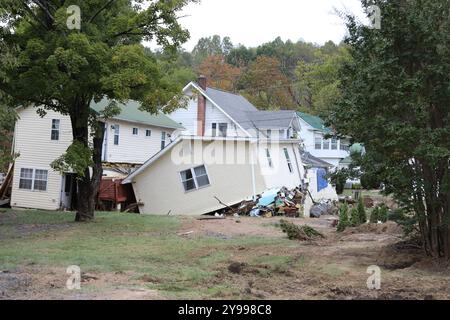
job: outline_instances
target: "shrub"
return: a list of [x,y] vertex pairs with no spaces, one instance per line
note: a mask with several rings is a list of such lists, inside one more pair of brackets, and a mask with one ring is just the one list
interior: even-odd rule
[[367,217],[365,209],[364,204],[362,197],[360,197],[358,203],[357,208],[358,214],[358,218],[359,224],[365,224],[367,221]]
[[379,217],[379,207],[377,206],[375,207],[374,207],[371,213],[370,218],[370,223],[378,223]]
[[291,240],[299,240],[303,241],[312,240],[318,238],[324,238],[323,234],[322,234],[313,228],[309,226],[298,226],[292,223],[285,220],[280,220],[280,226],[283,232],[287,234],[288,238]]
[[389,208],[384,204],[382,204],[379,206],[378,219],[379,220],[384,223],[388,221]]
[[355,207],[353,207],[350,211],[350,226],[355,227],[359,226],[360,224],[358,209]]
[[347,203],[345,203],[341,205],[339,209],[339,222],[337,227],[337,231],[340,232],[344,231],[349,225],[348,208],[348,207]]

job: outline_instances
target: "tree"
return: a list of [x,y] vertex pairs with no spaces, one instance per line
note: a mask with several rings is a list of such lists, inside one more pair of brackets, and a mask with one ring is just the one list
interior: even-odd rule
[[352,207],[350,210],[350,226],[355,227],[356,227],[360,225],[360,218],[358,210],[356,207]]
[[225,37],[222,39],[219,35],[215,35],[211,37],[204,37],[200,39],[197,44],[193,49],[192,54],[194,61],[195,65],[199,65],[205,59],[210,56],[224,56],[226,57],[233,48],[233,45],[229,37]]
[[280,63],[277,59],[265,56],[259,56],[256,60],[249,65],[248,69],[242,77],[240,82],[244,93],[254,105],[264,109],[295,108],[295,105],[289,93],[289,88],[291,87],[291,83],[287,77],[280,71]]
[[228,63],[238,68],[242,68],[247,67],[250,63],[252,61],[257,58],[256,57],[256,49],[252,48],[248,48],[242,45],[232,49],[231,50],[227,56],[227,63]]
[[349,225],[348,210],[348,205],[349,204],[345,203],[341,205],[339,209],[339,222],[337,227],[337,231],[340,232],[344,231]]
[[[117,103],[133,99],[141,102],[142,110],[155,113],[160,106],[168,104],[168,110],[177,106],[181,95],[179,86],[167,81],[157,62],[144,51],[141,41],[154,41],[166,49],[174,49],[187,40],[189,33],[178,24],[177,15],[190,0],[152,1],[138,1],[134,3],[126,0],[90,1],[28,0],[24,1],[4,0],[0,6],[0,20],[6,23],[0,29],[1,56],[8,50],[18,57],[17,65],[1,64],[0,69],[0,90],[6,93],[11,100],[11,105],[37,106],[41,116],[48,110],[53,110],[69,116],[72,124],[73,142],[64,155],[53,163],[54,168],[60,170],[70,168],[77,173],[78,207],[75,221],[87,221],[94,217],[95,202],[102,174],[101,158],[104,130],[101,120],[119,113]],[[91,102],[100,100],[106,96],[112,102],[100,115],[90,109]],[[74,10],[72,5],[77,5],[81,14],[81,21]]]
[[379,176],[385,186],[385,193],[392,194],[407,212],[415,213],[426,252],[435,257],[450,259],[450,232],[449,228],[450,192],[449,148],[450,118],[450,20],[448,0],[414,0],[370,1],[362,0],[365,9],[374,3],[380,7],[382,14],[382,29],[372,29],[358,24],[352,16],[348,18],[349,35],[346,40],[352,61],[344,65],[340,76],[342,97],[330,116],[330,120],[340,134],[351,136],[366,146],[366,152],[361,170],[368,173],[374,165],[377,169]]
[[198,68],[198,74],[204,75],[208,78],[208,83],[213,87],[229,91],[235,91],[236,85],[239,77],[241,73],[241,70],[231,65],[226,62],[224,57],[219,55],[214,55],[208,57],[202,62]]
[[307,111],[316,114],[320,116],[327,117],[330,109],[338,100],[340,96],[340,91],[339,86],[340,82],[338,73],[341,66],[350,59],[346,46],[336,47],[335,51],[330,48],[331,44],[326,44],[322,49],[326,54],[319,52],[314,62],[308,64],[303,61],[299,62],[296,69],[296,73],[298,80],[299,89],[303,94],[302,103]]
[[365,210],[364,203],[362,197],[360,197],[358,203],[357,207],[359,224],[365,224],[367,221],[367,215]]

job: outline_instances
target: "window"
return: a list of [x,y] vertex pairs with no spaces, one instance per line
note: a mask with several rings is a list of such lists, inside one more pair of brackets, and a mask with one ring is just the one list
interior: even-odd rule
[[293,173],[293,169],[289,154],[288,149],[286,148],[284,148],[284,152],[290,173]]
[[212,137],[216,137],[217,135],[217,123],[212,123]]
[[227,130],[228,126],[227,123],[219,123],[219,136],[222,137],[227,137]]
[[136,136],[137,136],[139,131],[138,128],[133,128],[132,130],[132,134]]
[[272,135],[272,131],[273,130],[269,129],[267,131],[267,138],[270,139],[271,139]]
[[120,126],[116,124],[115,126],[114,124],[114,145],[119,145],[119,138],[120,130]]
[[161,135],[161,150],[165,148],[166,144],[166,132],[162,132]]
[[51,140],[55,140],[55,141],[59,140],[60,132],[60,120],[58,119],[53,119],[52,122],[51,136]]
[[328,139],[323,139],[323,149],[325,150],[329,150],[330,148],[330,140]]
[[315,138],[315,149],[317,150],[321,150],[322,148],[322,137],[318,135],[316,135]]
[[338,148],[338,140],[336,138],[332,138],[331,141],[331,149],[333,150],[337,150]]
[[47,179],[48,171],[46,170],[35,170],[34,181],[34,190],[45,191],[46,191],[47,187]]
[[284,129],[280,129],[279,132],[279,138],[282,139],[285,137],[285,130]]
[[152,133],[152,131],[148,129],[146,131],[146,137],[151,137]]
[[271,157],[270,150],[266,148],[266,155],[269,167],[273,167],[273,163]]
[[19,189],[33,190],[46,191],[47,189],[47,185],[48,171],[46,170],[32,169],[26,168],[22,168],[20,174]]
[[29,169],[23,168],[21,170],[19,186],[19,189],[25,189],[32,190],[33,174],[33,169]]
[[341,139],[340,146],[340,150],[347,151],[349,151],[350,147],[349,146],[349,142],[345,141],[342,141]]
[[206,169],[204,165],[198,167],[190,169],[180,172],[181,179],[184,189],[186,192],[198,189],[209,185],[210,183],[208,175]]

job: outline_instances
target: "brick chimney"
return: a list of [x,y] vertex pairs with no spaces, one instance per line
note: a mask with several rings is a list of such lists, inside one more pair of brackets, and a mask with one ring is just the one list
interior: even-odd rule
[[[197,135],[200,136],[204,136],[205,134],[205,130],[206,108],[206,99],[203,95],[199,95],[198,99],[197,118]],[[205,76],[201,75],[198,79],[198,83],[201,88],[205,91],[206,91],[207,85],[207,79]]]

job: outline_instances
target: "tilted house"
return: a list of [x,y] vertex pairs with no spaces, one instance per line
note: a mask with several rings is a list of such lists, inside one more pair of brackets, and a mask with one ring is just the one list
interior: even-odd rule
[[198,215],[212,212],[224,208],[218,200],[229,205],[234,205],[247,198],[253,197],[270,188],[286,187],[291,188],[302,185],[305,181],[305,169],[301,162],[298,134],[299,128],[298,117],[294,111],[260,111],[242,96],[229,92],[207,87],[206,78],[200,77],[198,83],[192,82],[184,88],[184,93],[191,98],[187,108],[177,110],[169,116],[186,129],[168,148],[157,154],[124,180],[124,183],[131,183],[141,212],[148,214],[179,214]]
[[[71,207],[75,186],[74,176],[70,171],[62,175],[51,169],[50,163],[64,153],[72,142],[72,128],[69,116],[50,111],[43,117],[38,116],[34,107],[23,107],[18,109],[19,120],[16,122],[13,143],[14,152],[19,155],[15,161],[11,202],[12,207],[54,210]],[[141,165],[148,159],[169,144],[175,131],[184,129],[179,125],[163,114],[152,115],[146,112],[140,111],[138,103],[132,101],[124,105],[119,105],[122,109],[121,113],[115,117],[104,121],[106,128],[103,149],[103,159],[106,169],[104,174],[122,178],[127,175],[115,169],[121,167],[133,167]],[[104,100],[97,104],[93,104],[91,108],[98,112],[104,109],[108,102]]]

